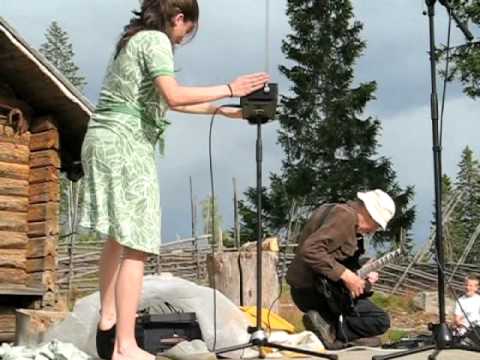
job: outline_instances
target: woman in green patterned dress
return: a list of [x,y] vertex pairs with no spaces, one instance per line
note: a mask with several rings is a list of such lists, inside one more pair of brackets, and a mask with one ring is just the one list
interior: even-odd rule
[[[101,357],[116,360],[151,360],[155,358],[138,347],[134,334],[134,324],[143,282],[144,263],[148,254],[158,254],[160,245],[160,221],[159,190],[154,153],[156,145],[168,124],[165,115],[167,109],[196,114],[212,114],[218,109],[211,101],[233,96],[240,97],[259,89],[270,79],[266,73],[244,75],[225,85],[202,87],[185,87],[177,83],[174,76],[173,46],[180,44],[193,35],[197,28],[199,12],[196,0],[143,0],[141,9],[125,28],[117,46],[117,51],[108,69],[96,110],[90,121],[82,149],[82,163],[85,173],[80,228],[88,229],[105,241],[100,263],[100,280],[101,314],[98,329],[99,334],[115,332],[115,342],[113,354],[104,349],[97,349]],[[232,108],[220,108],[218,113],[231,118],[241,118],[241,110]]]

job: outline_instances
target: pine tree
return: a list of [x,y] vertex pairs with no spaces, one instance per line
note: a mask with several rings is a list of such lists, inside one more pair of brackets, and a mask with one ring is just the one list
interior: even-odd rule
[[[381,126],[379,120],[363,114],[367,102],[373,99],[376,86],[374,81],[354,85],[354,64],[365,48],[365,42],[360,39],[361,23],[354,21],[351,0],[288,0],[287,11],[293,32],[283,43],[282,49],[287,58],[294,64],[290,67],[281,66],[280,70],[291,83],[289,95],[281,97],[279,142],[285,153],[280,173],[270,175],[271,185],[263,194],[263,211],[266,234],[275,234],[288,224],[288,213],[293,200],[311,209],[325,202],[338,202],[354,199],[358,190],[381,188],[394,197],[399,211],[391,224],[390,231],[379,234],[375,239],[378,244],[394,238],[393,234],[399,232],[399,227],[409,230],[414,219],[414,209],[409,205],[414,193],[412,186],[402,190],[396,182],[396,174],[389,159],[379,155],[377,149]],[[250,189],[245,193],[247,200],[241,204],[243,233],[255,234],[256,190]]]
[[82,92],[86,83],[85,78],[79,74],[79,67],[74,64],[74,51],[67,32],[60,27],[56,21],[53,21],[47,30],[46,35],[45,33],[46,42],[42,44],[39,50],[42,55],[44,55],[47,60],[74,85]]
[[[455,209],[453,213],[449,228],[450,241],[452,245],[453,260],[458,260],[462,254],[471,236],[480,222],[480,170],[478,161],[474,157],[473,151],[468,146],[462,151],[461,159],[458,165],[458,171],[455,185],[458,191],[464,191],[464,196]],[[480,260],[480,246],[474,246],[465,260],[466,263],[478,263]]]
[[[477,41],[473,42],[468,42],[461,46],[456,48],[451,55],[453,65],[448,75],[449,80],[457,79],[462,83],[464,93],[472,98],[476,98],[480,96],[480,48]],[[449,0],[457,15],[466,23],[475,25],[477,28],[480,24],[480,1],[476,0]],[[446,49],[443,49],[443,53],[445,54]]]

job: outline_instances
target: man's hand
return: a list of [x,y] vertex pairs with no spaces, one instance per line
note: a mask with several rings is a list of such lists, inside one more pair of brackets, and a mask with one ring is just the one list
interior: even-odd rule
[[358,297],[363,294],[365,286],[365,281],[359,277],[354,273],[350,270],[346,269],[342,274],[340,278],[344,282],[345,286],[349,289],[351,293],[354,298]]
[[367,279],[369,283],[373,285],[374,284],[379,280],[379,276],[378,272],[371,272],[367,275]]

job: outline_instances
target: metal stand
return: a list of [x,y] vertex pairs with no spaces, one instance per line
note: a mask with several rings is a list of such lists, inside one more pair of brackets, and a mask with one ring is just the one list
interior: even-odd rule
[[[444,256],[442,218],[441,189],[441,145],[439,141],[438,100],[436,82],[436,55],[434,25],[434,7],[436,0],[425,0],[428,7],[430,42],[430,51],[431,85],[432,89],[431,98],[431,112],[433,143],[434,177],[435,193],[435,214],[436,232],[435,245],[437,252],[438,300],[439,304],[439,324],[430,324],[429,329],[432,333],[435,344],[417,348],[388,355],[374,355],[371,360],[381,360],[398,358],[435,349],[433,353],[428,356],[428,360],[434,360],[442,350],[452,349],[456,349],[480,352],[480,348],[470,347],[452,343],[452,335],[446,323],[445,308],[445,289]],[[453,10],[448,6],[448,1],[440,0],[441,4],[446,6],[449,12]]]
[[262,141],[261,128],[266,119],[262,117],[254,118],[249,118],[250,123],[256,124],[257,128],[256,156],[257,166],[257,255],[257,274],[256,278],[257,292],[257,313],[256,326],[248,329],[251,336],[249,342],[216,350],[215,353],[220,354],[244,349],[255,346],[272,348],[323,358],[335,360],[338,359],[337,355],[321,353],[282,345],[270,342],[267,335],[262,327],[262,250],[262,163]]

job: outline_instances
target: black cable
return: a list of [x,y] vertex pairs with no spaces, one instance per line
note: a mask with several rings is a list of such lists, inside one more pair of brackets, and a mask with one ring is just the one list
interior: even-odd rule
[[[211,252],[212,256],[212,263],[214,266],[215,258],[215,237],[216,233],[215,226],[215,194],[214,177],[213,166],[212,143],[212,133],[214,120],[221,108],[228,107],[234,107],[238,108],[239,106],[235,104],[227,104],[218,106],[213,113],[211,118],[209,132],[209,165],[210,177],[211,195],[211,204],[212,214],[211,216],[212,234]],[[216,348],[217,334],[217,307],[216,284],[215,275],[213,270],[212,275],[213,301],[213,308],[214,312],[213,316],[214,320],[214,332],[213,347],[212,352],[215,352]]]
[[440,130],[439,136],[440,134],[439,144],[441,148],[443,139],[443,124],[445,104],[446,95],[446,91],[448,79],[448,75],[450,58],[450,50],[451,32],[452,16],[449,11],[449,19],[448,28],[447,41],[446,58],[445,71],[443,88],[442,95],[441,115],[440,118]]

